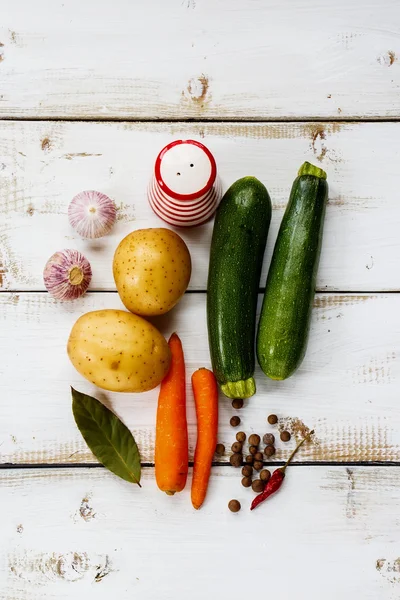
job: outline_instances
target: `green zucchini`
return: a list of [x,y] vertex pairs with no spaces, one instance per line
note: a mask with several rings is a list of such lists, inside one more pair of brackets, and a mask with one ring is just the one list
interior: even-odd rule
[[306,350],[322,240],[323,228],[328,189],[325,171],[306,162],[300,169],[292,188],[289,201],[278,234],[268,275],[259,323],[257,339],[257,359],[264,373],[273,380],[284,380],[294,373],[303,360]]
[[211,247],[207,291],[207,315],[210,352],[213,369],[222,391],[228,398],[247,398],[253,395],[256,389],[253,376],[255,365],[255,327],[258,290],[263,258],[271,217],[271,201],[267,190],[261,182],[253,177],[244,177],[233,184],[225,194],[216,212]]

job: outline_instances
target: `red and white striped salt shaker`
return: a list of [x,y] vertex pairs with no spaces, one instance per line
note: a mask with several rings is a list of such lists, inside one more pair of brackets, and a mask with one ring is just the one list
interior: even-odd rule
[[164,147],[159,154],[156,160],[153,174],[148,189],[148,198],[153,211],[162,219],[171,225],[189,227],[199,225],[208,220],[214,213],[221,198],[221,187],[217,174],[216,162],[210,150],[200,142],[193,140],[176,140]]

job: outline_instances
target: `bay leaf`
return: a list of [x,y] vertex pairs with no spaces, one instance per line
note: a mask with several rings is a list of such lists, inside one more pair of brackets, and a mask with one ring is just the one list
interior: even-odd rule
[[72,395],[72,409],[76,424],[91,451],[102,464],[113,473],[126,481],[140,485],[141,467],[139,450],[131,432],[115,414],[95,398],[80,392],[71,387]]

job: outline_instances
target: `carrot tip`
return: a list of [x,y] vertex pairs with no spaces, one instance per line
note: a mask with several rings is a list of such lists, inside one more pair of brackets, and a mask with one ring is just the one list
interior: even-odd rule
[[169,496],[173,496],[175,493],[175,491],[165,491],[165,493]]

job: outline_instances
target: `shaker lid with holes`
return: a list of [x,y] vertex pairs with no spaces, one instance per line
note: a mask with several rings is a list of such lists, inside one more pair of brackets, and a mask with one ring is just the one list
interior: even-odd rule
[[177,200],[195,200],[207,194],[214,184],[216,179],[217,171],[215,159],[207,147],[195,140],[176,140],[163,148],[156,159],[155,168],[155,177],[159,187],[168,196]]

